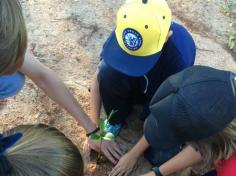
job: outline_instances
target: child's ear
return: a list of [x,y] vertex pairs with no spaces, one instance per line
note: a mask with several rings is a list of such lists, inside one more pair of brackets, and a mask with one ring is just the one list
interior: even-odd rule
[[166,38],[166,42],[167,42],[169,38],[173,35],[173,31],[171,30],[170,30]]

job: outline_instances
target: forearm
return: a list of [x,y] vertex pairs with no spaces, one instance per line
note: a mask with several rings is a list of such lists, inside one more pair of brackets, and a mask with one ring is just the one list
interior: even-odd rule
[[87,116],[78,103],[66,87],[64,83],[60,80],[54,72],[41,64],[41,63],[34,59],[32,59],[27,53],[25,60],[21,69],[19,70],[22,72],[35,82],[35,84],[39,87],[53,100],[58,104],[68,111],[79,123],[82,127],[83,126],[86,131],[86,132],[90,132],[94,130],[96,127],[92,122]]
[[[168,161],[163,164],[159,167],[160,171],[161,172],[163,176],[167,176],[171,174],[173,174],[187,168],[192,166],[196,164],[201,161],[202,158],[200,153],[196,151],[193,147],[189,146],[188,146],[185,148],[179,153]],[[144,175],[142,176],[155,176],[155,174],[154,172],[150,172]]]
[[98,125],[99,123],[99,119],[101,107],[101,99],[99,89],[99,84],[97,78],[97,72],[96,72],[93,78],[91,89],[90,99],[91,107],[90,115],[91,119],[94,123]]
[[146,140],[144,136],[143,136],[135,146],[127,153],[120,158],[119,161],[109,175],[112,176],[124,175],[128,175],[133,169],[138,159],[149,146],[149,145]]
[[135,158],[139,158],[149,146],[149,145],[147,141],[143,135],[142,137],[136,145],[128,152],[131,156]]
[[65,109],[78,121],[81,126],[83,126],[86,131],[86,132],[90,132],[94,130],[95,126],[90,120],[80,106],[77,101],[72,95],[61,80],[57,77],[55,73],[48,69],[47,73],[47,77],[42,77],[44,78],[34,80],[34,78],[30,78],[35,82],[35,84],[43,90],[50,98]]
[[202,158],[200,152],[196,151],[192,146],[187,146],[179,153],[174,157],[162,165],[160,166],[160,170],[163,175],[164,176],[166,176],[182,170],[194,165],[201,161]]
[[85,128],[86,132],[90,132],[94,130],[95,126],[90,120],[80,106],[77,101],[72,95],[66,87],[64,83],[57,77],[55,73],[50,70],[49,70],[47,74],[47,77],[40,79],[35,80],[32,78],[36,85],[42,89],[51,99],[61,106],[76,119],[79,123],[79,124]]

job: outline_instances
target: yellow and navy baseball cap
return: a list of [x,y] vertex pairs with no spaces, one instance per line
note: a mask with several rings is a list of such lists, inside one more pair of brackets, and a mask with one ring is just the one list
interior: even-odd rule
[[147,73],[157,62],[161,54],[161,51],[168,35],[171,23],[171,11],[168,5],[165,0],[128,0],[119,10],[117,14],[117,25],[115,31],[113,31],[108,39],[104,45],[103,50],[101,55],[106,64],[110,65],[110,66],[118,71],[130,76],[141,76]]

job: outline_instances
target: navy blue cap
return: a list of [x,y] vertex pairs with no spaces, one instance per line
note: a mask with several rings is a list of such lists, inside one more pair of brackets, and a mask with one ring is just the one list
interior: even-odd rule
[[0,136],[0,156],[4,154],[5,151],[11,147],[18,141],[22,138],[23,134],[22,136],[22,133],[18,133],[20,132],[13,134],[9,136],[4,137],[1,133]]
[[116,70],[127,75],[136,77],[144,75],[154,67],[156,63],[159,59],[161,52],[159,52],[155,54],[147,56],[137,56],[131,55],[124,51],[119,45],[114,31],[113,31],[107,40],[103,47],[103,50],[101,54],[102,59],[104,60],[106,64],[107,64]]
[[12,166],[8,159],[5,155],[6,150],[13,146],[14,144],[22,138],[22,133],[16,133],[9,136],[6,136],[6,137],[1,134],[0,135],[0,175],[9,175],[11,173],[12,167]]
[[151,112],[146,121],[144,127],[144,135],[150,145],[156,149],[163,150],[171,148],[183,143],[206,138],[211,136],[223,130],[236,116],[236,76],[233,72],[219,70],[203,66],[193,66],[168,78],[160,87],[155,94],[150,104],[150,110]]

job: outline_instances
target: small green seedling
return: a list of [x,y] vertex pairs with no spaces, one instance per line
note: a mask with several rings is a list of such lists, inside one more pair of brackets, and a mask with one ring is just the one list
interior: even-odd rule
[[[107,125],[109,121],[117,111],[112,110],[108,117],[101,117],[99,121],[99,129],[100,129],[98,133],[92,134],[89,136],[90,139],[95,140],[100,142],[100,147],[101,149],[101,145],[104,140],[107,140],[112,141],[116,138],[115,137],[112,133],[108,132],[106,132],[106,125]],[[97,163],[98,163],[101,157],[101,151],[100,151],[97,158]]]
[[106,127],[106,126],[108,122],[117,111],[112,110],[108,117],[107,118],[105,117],[101,117],[99,121],[99,130],[100,128],[98,135],[97,133],[95,134],[90,135],[89,138],[93,140],[98,140],[96,141],[102,142],[104,140],[109,140],[111,141],[115,139],[115,137],[112,133],[108,132],[105,131]]
[[228,40],[228,47],[232,50],[236,49],[236,23],[235,19],[236,15],[236,0],[225,0],[224,4],[222,6],[222,11],[228,16],[230,16],[233,20],[231,24],[230,25],[231,28],[230,29],[228,33],[227,32]]
[[234,22],[230,25],[231,27],[231,29],[229,33],[228,32],[229,40],[228,45],[231,50],[235,48],[236,44],[236,22]]
[[228,3],[227,5],[226,3],[222,5],[221,8],[224,14],[225,13],[226,15],[230,15],[230,9],[228,5]]
[[221,8],[223,12],[224,13],[229,16],[234,16],[236,13],[236,0],[225,0],[223,4],[222,3]]

